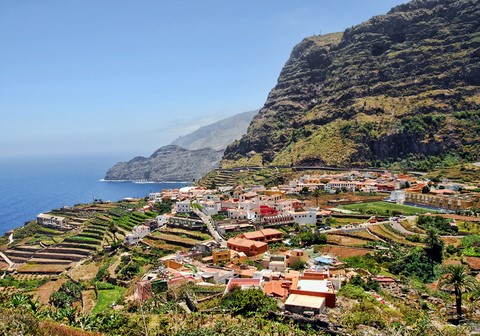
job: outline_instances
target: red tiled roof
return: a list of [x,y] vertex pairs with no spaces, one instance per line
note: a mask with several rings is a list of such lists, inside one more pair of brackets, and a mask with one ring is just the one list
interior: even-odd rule
[[254,241],[249,239],[237,238],[231,238],[226,242],[233,245],[241,246],[249,248],[253,245],[257,247],[258,248],[267,245],[267,243],[263,242]]

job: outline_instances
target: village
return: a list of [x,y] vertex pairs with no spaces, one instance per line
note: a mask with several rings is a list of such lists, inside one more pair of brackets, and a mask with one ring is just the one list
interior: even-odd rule
[[[51,298],[69,282],[82,283],[83,289],[79,304],[84,312],[99,312],[108,308],[121,310],[130,304],[146,304],[177,291],[183,292],[177,302],[179,309],[188,314],[214,307],[215,300],[237,290],[261,290],[265,296],[274,299],[278,308],[286,316],[300,316],[317,325],[330,322],[343,301],[338,296],[349,283],[365,283],[377,290],[367,291],[368,295],[380,303],[384,302],[379,288],[398,294],[405,276],[389,271],[380,271],[358,266],[358,258],[391,253],[393,246],[420,248],[429,230],[420,223],[439,217],[445,221],[438,228],[439,235],[447,248],[459,250],[468,234],[480,234],[479,199],[479,186],[453,182],[446,179],[433,181],[420,176],[386,172],[382,173],[349,171],[332,174],[304,174],[284,185],[268,188],[261,186],[227,186],[210,189],[194,186],[149,193],[144,199],[126,199],[117,203],[98,201],[93,204],[62,208],[38,215],[36,220],[17,232],[10,232],[5,237],[0,255],[4,278],[40,285],[38,289],[30,288],[43,304],[64,305]],[[459,258],[452,257],[450,262],[464,264],[480,281],[480,257],[477,241]],[[455,304],[442,304],[445,314],[452,314]],[[17,292],[16,286],[2,286],[1,291]],[[425,300],[439,303],[433,295],[426,295]],[[470,314],[478,314],[479,307],[474,307]]]

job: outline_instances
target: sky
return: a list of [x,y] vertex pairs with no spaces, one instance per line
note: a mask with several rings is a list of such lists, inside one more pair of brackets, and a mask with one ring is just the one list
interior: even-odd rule
[[342,31],[390,9],[407,0],[306,0],[302,1],[286,0],[181,0],[177,1],[149,0],[2,0],[0,6],[0,159],[73,155],[102,155],[124,161],[138,155],[149,156],[155,149],[203,126],[235,114],[261,108],[295,45],[308,36]]

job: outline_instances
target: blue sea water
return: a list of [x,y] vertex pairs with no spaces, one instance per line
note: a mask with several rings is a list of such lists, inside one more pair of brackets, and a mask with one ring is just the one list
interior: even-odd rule
[[109,167],[116,163],[113,159],[91,157],[85,158],[37,158],[8,160],[0,159],[0,235],[14,228],[21,226],[26,222],[36,218],[37,214],[56,208],[82,203],[87,203],[97,199],[116,201],[126,197],[145,197],[148,193],[185,186],[189,183],[155,183],[107,182],[101,181]]

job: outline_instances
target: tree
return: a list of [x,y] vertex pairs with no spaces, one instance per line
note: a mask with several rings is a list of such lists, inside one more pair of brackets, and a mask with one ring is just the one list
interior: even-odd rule
[[299,260],[293,263],[292,264],[290,268],[294,270],[301,271],[299,270],[304,270],[308,263],[302,260]]
[[429,258],[434,262],[442,263],[442,255],[444,246],[444,242],[441,239],[437,229],[433,227],[429,227],[426,231],[427,236],[425,237],[424,242],[426,245],[425,250]]
[[472,291],[478,289],[478,283],[474,277],[468,274],[468,269],[464,265],[458,264],[460,265],[450,265],[445,268],[445,272],[442,278],[439,283],[439,288],[450,291],[453,289],[455,296],[456,308],[457,314],[460,318],[462,315],[462,292]]
[[317,188],[313,191],[312,195],[315,199],[316,201],[316,205],[317,209],[319,207],[318,200],[321,194],[321,190],[318,188]]
[[242,290],[239,288],[232,288],[229,293],[222,298],[222,306],[227,309],[231,310],[233,314],[237,315],[252,316],[256,314],[264,315],[268,312],[277,310],[276,301],[272,298],[265,296],[262,290],[253,288]]
[[430,187],[428,185],[424,185],[426,186],[423,186],[422,190],[422,194],[426,194],[430,193]]

